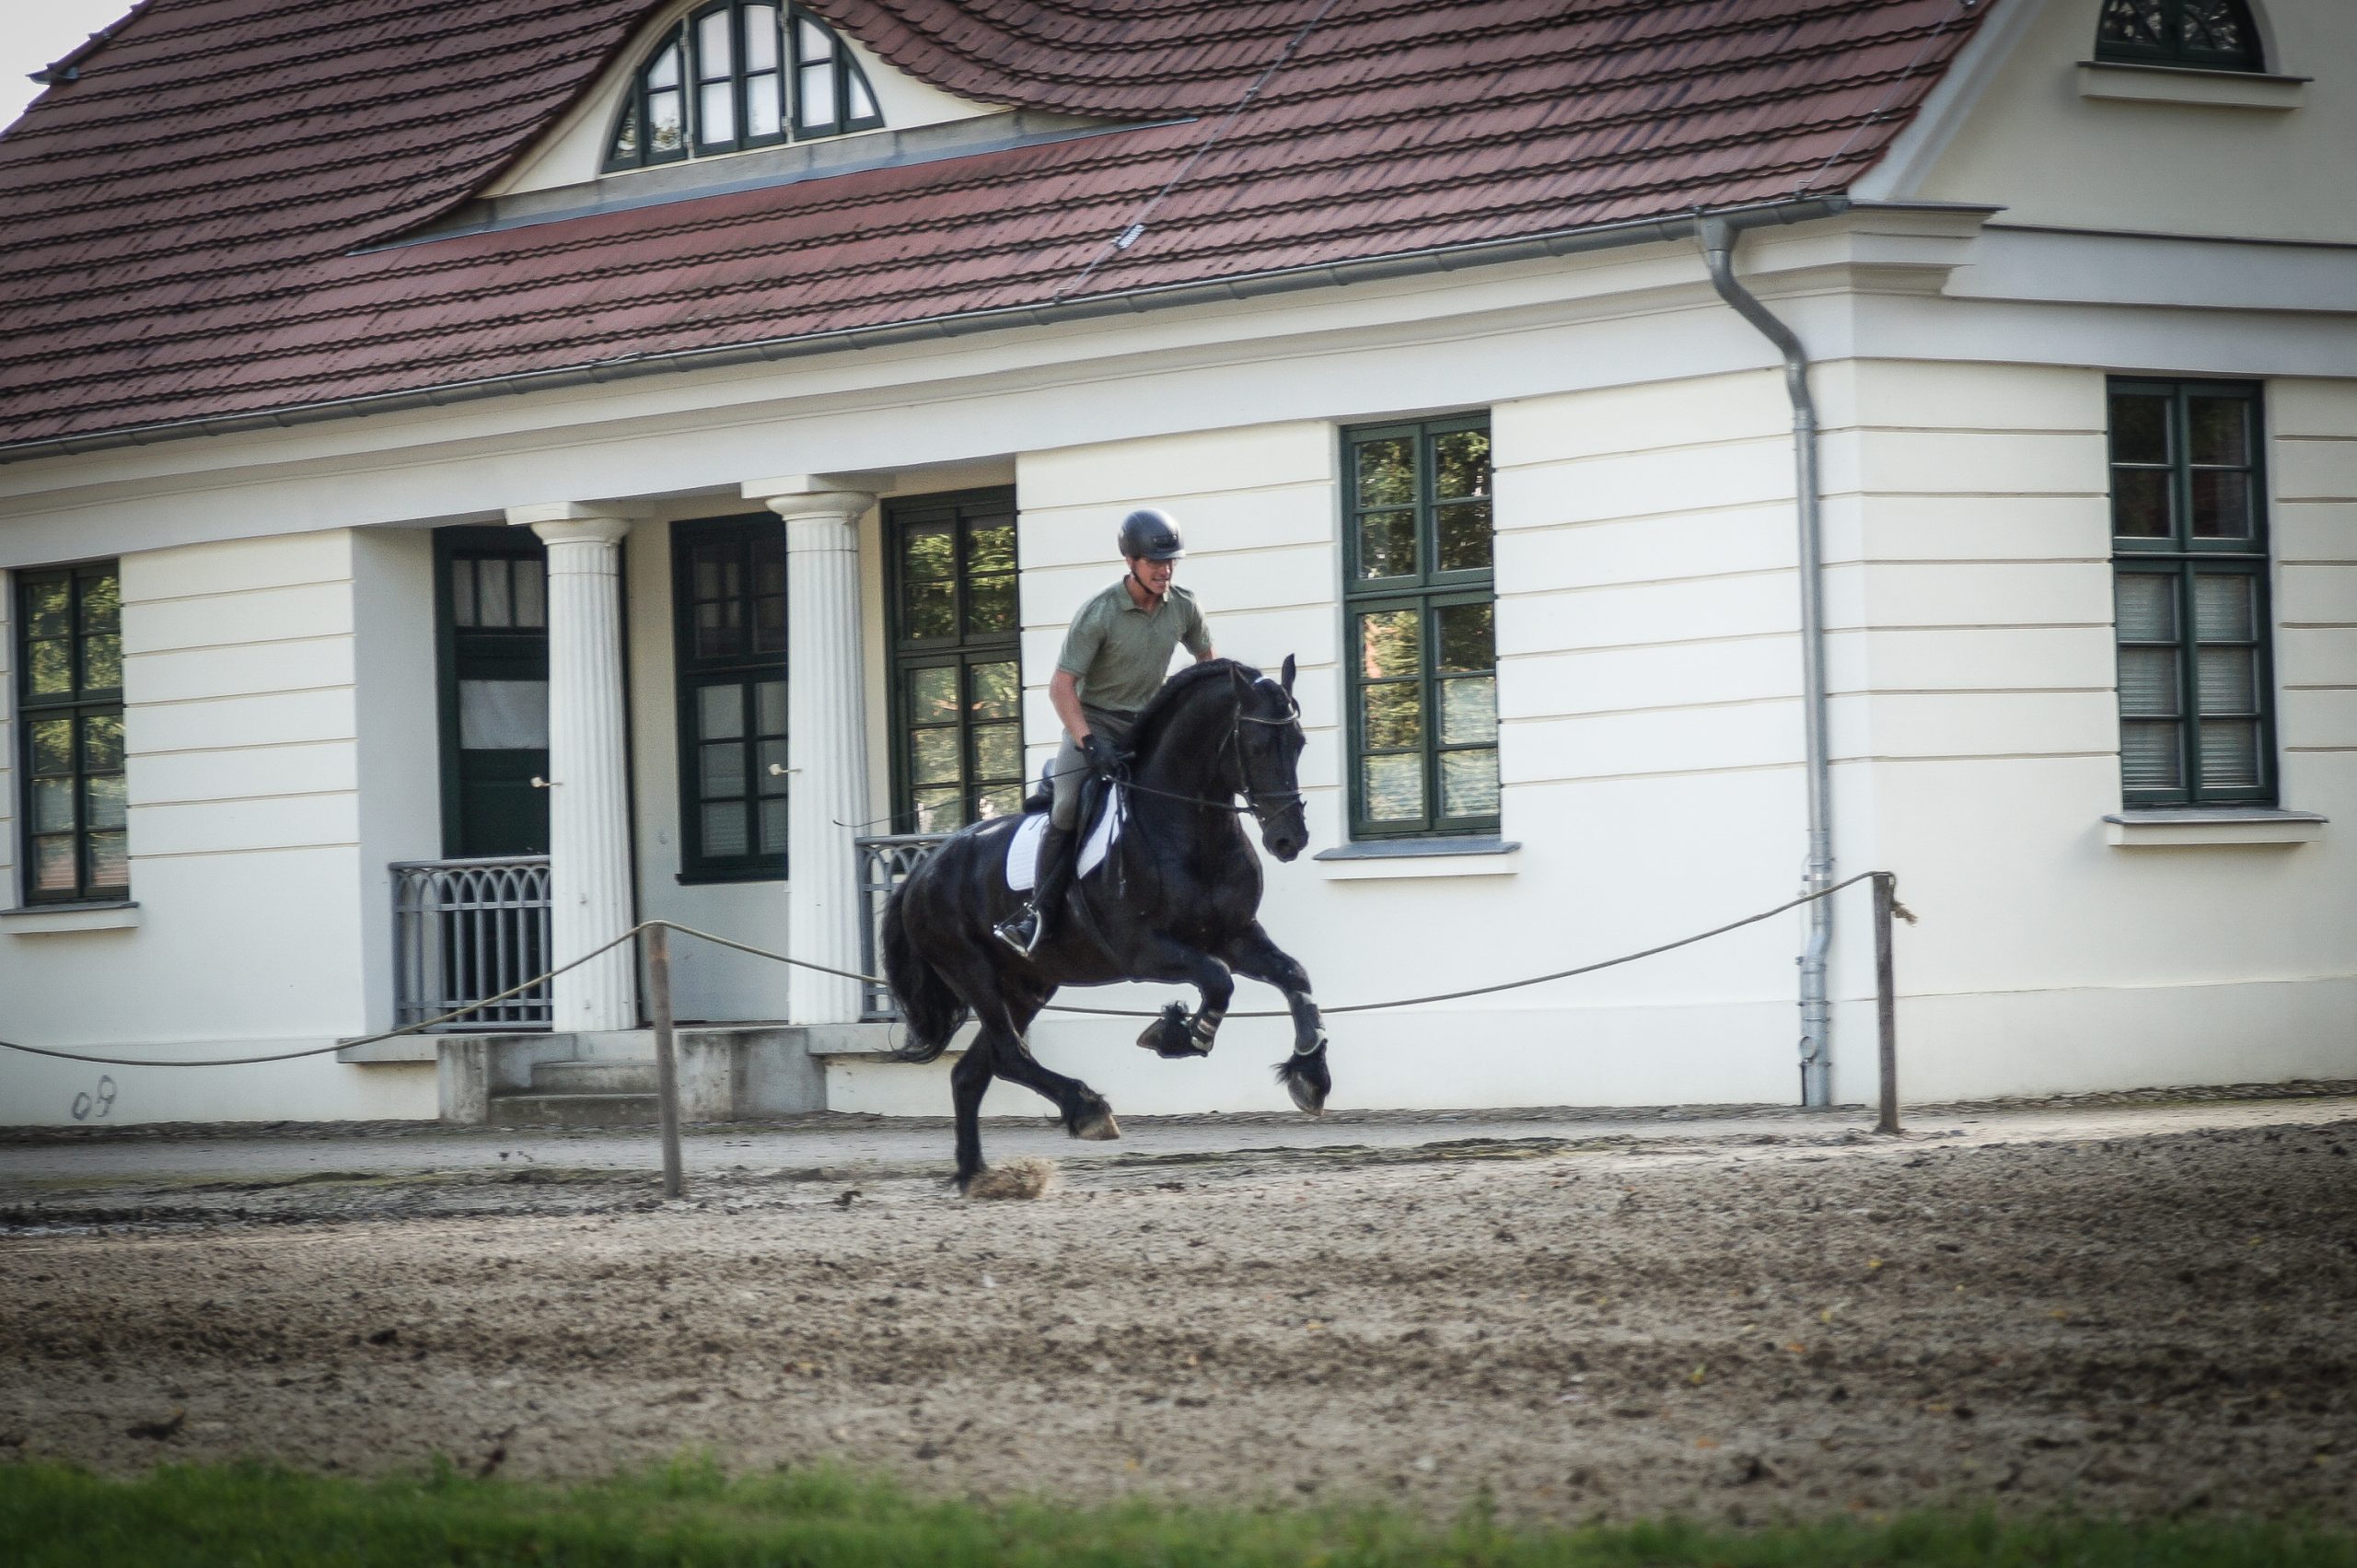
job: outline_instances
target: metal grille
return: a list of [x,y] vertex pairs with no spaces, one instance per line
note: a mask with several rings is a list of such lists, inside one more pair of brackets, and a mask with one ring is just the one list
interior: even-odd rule
[[[861,910],[861,970],[869,975],[880,974],[880,922],[888,895],[947,834],[946,833],[891,835],[854,838]],[[873,982],[863,982],[862,1018],[865,1021],[891,1021],[900,1016],[888,986]]]
[[[550,862],[546,856],[396,863],[389,867],[393,878],[397,1026],[412,1025],[501,993],[550,968],[552,961],[550,902]],[[439,1027],[442,1030],[548,1029],[553,1018],[550,982],[544,982]]]

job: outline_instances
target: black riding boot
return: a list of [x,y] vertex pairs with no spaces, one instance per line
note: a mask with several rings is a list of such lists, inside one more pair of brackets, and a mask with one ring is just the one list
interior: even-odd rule
[[1052,916],[1061,912],[1075,863],[1076,831],[1059,828],[1051,822],[1042,834],[1032,900],[1026,908],[994,928],[1001,941],[1028,957],[1037,952],[1051,939]]

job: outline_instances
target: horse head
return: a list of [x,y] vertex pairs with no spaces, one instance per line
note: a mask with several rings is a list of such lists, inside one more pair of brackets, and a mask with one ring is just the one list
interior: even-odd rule
[[1296,670],[1295,656],[1286,656],[1278,679],[1240,668],[1237,730],[1243,792],[1260,825],[1262,846],[1280,862],[1293,862],[1307,845],[1308,831],[1297,778],[1297,762],[1306,744],[1298,706],[1292,694]]

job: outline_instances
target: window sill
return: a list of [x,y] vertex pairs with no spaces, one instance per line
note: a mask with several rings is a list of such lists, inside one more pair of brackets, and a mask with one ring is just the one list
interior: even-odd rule
[[2088,61],[2077,64],[2077,88],[2082,99],[2282,111],[2302,107],[2308,78],[2246,72]]
[[2108,844],[2125,847],[2193,847],[2224,845],[2289,845],[2318,840],[2328,819],[2316,813],[2253,807],[2133,808],[2104,817]]
[[1518,871],[1519,842],[1487,836],[1366,841],[1346,843],[1312,856],[1322,877],[1330,881],[1510,876]]
[[82,931],[135,928],[140,923],[139,906],[135,901],[113,900],[27,906],[0,912],[0,933],[14,935],[40,935]]

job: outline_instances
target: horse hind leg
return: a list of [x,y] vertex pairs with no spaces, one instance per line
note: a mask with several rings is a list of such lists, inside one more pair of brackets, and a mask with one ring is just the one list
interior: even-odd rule
[[1120,1138],[1120,1129],[1109,1102],[1082,1081],[1051,1071],[1031,1055],[1020,1033],[1000,1034],[994,1031],[992,1040],[993,1074],[1030,1088],[1055,1104],[1070,1136],[1086,1141],[1109,1141]]

